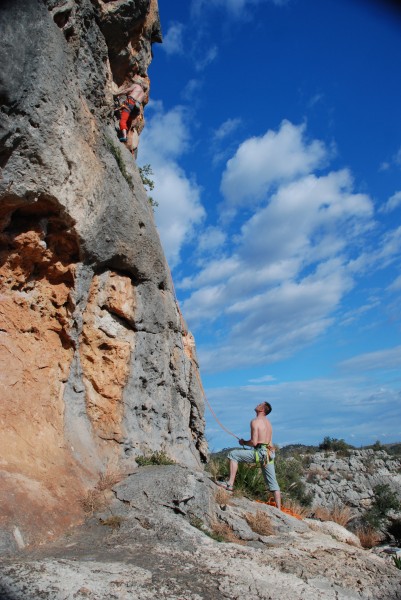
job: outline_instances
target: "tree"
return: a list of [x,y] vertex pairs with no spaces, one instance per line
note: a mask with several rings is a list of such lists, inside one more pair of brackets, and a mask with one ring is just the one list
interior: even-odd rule
[[[142,182],[147,191],[152,191],[154,188],[154,181],[149,177],[153,176],[153,172],[150,164],[146,164],[139,168],[139,173],[141,177]],[[153,208],[158,206],[158,202],[153,199],[153,197],[148,195],[149,202]]]
[[345,452],[349,450],[350,446],[342,439],[332,438],[328,436],[324,438],[323,442],[319,444],[319,450]]

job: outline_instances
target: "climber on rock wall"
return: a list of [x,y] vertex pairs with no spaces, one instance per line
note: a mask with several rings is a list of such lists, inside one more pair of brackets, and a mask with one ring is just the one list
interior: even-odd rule
[[[126,96],[125,100],[116,107],[116,112],[120,113],[119,123],[120,135],[119,137],[120,141],[126,143],[128,140],[128,134],[142,116],[142,108],[148,99],[149,85],[149,81],[148,77],[143,77],[135,74],[133,81],[129,84],[118,90],[114,95],[117,98],[124,95]],[[137,144],[133,150],[135,151]]]
[[217,482],[219,486],[232,493],[239,462],[250,463],[255,463],[260,465],[265,482],[269,490],[273,492],[277,508],[281,510],[281,494],[275,473],[274,458],[275,454],[272,442],[272,426],[267,416],[272,410],[271,405],[267,402],[263,402],[255,407],[256,417],[250,422],[251,432],[251,437],[249,440],[239,439],[240,446],[250,446],[250,449],[234,449],[228,455],[230,462],[230,476],[227,482]]

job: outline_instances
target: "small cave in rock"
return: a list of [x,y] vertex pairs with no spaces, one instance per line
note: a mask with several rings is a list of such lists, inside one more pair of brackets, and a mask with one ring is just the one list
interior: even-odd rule
[[[2,220],[5,225],[0,233],[1,237],[0,267],[4,267],[7,262],[15,264],[18,254],[20,265],[20,272],[23,268],[27,280],[34,272],[38,278],[47,275],[49,280],[56,283],[60,278],[64,280],[63,273],[68,265],[79,261],[79,249],[77,236],[73,228],[73,220],[65,214],[62,207],[58,206],[57,202],[50,198],[40,198],[34,203],[11,208],[8,215]],[[55,264],[59,263],[58,269]]]
[[68,22],[71,15],[72,9],[69,7],[63,7],[63,8],[53,14],[53,19],[54,21],[60,29],[63,29]]

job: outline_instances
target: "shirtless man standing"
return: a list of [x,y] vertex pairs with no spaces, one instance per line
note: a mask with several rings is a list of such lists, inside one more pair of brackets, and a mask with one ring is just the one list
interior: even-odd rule
[[281,495],[279,486],[275,475],[274,458],[275,455],[272,443],[272,426],[267,416],[272,410],[271,406],[268,402],[264,402],[255,407],[256,417],[251,422],[251,438],[248,440],[240,439],[239,442],[242,446],[246,445],[252,447],[252,449],[234,449],[228,455],[230,462],[230,476],[228,482],[218,482],[219,485],[228,491],[232,491],[236,476],[239,462],[252,463],[260,463],[264,479],[269,490],[273,492],[277,508],[281,510]]

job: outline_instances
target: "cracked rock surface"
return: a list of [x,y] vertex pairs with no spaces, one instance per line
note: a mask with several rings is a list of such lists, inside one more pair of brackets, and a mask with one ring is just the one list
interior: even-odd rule
[[[92,600],[123,599],[209,600],[246,598],[265,600],[395,600],[401,598],[401,573],[384,553],[380,555],[340,541],[346,537],[344,528],[338,526],[333,535],[312,529],[309,522],[300,521],[271,507],[240,498],[229,497],[227,504],[215,503],[219,488],[203,474],[178,465],[141,468],[113,488],[115,499],[104,512],[93,516],[87,523],[47,546],[3,561],[2,591],[4,600],[22,600],[27,589],[32,599],[67,600],[88,598]],[[262,535],[249,528],[245,518],[260,511],[271,522],[271,535]],[[204,534],[224,522],[229,522],[234,535],[232,543],[219,542]]]

